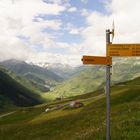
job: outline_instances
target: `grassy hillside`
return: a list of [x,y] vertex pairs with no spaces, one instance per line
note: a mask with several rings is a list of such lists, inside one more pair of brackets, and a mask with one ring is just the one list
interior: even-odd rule
[[5,109],[6,108],[11,108],[13,106],[28,106],[38,104],[42,102],[42,100],[38,93],[35,92],[25,87],[16,80],[16,76],[15,78],[12,73],[10,74],[8,73],[11,73],[7,70],[1,67],[0,70],[0,100],[1,98],[0,103],[0,111]]
[[[105,71],[105,66],[85,66],[85,68],[77,75],[73,77],[69,80],[60,85],[57,86],[54,90],[50,92],[51,96],[53,97],[68,97],[82,94],[94,91],[104,86],[105,80],[105,75],[106,69]],[[130,80],[140,76],[140,66],[139,61],[140,59],[133,58],[129,59],[128,58],[124,59],[116,59],[112,61],[114,62],[113,65],[112,70],[111,83],[112,85],[117,83]],[[50,96],[50,95],[46,95],[49,96]]]
[[[105,140],[105,129],[106,101],[105,96],[102,90],[95,92],[75,97],[66,99],[62,101],[55,101],[51,103],[29,108],[25,108],[21,109],[14,113],[10,115],[0,118],[0,135],[1,140],[45,140],[94,140]],[[127,82],[122,83],[112,87],[111,98],[111,140],[140,140],[140,93],[140,78]],[[45,113],[44,111],[47,107],[51,107],[61,105],[68,104],[70,100],[74,100],[74,99],[80,101],[84,103],[84,107],[76,109],[71,109],[67,107],[63,107],[60,109]]]
[[78,75],[57,86],[53,91],[49,92],[49,96],[48,94],[45,95],[48,97],[50,96],[55,97],[67,97],[83,94],[88,92],[92,92],[92,91],[97,89],[103,84],[105,77],[104,75],[103,77],[103,72],[105,75],[105,69],[104,71],[103,67],[88,67],[84,70]]

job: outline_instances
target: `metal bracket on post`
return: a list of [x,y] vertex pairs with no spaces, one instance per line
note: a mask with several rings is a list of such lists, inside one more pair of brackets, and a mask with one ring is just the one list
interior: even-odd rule
[[112,64],[111,69],[111,75],[115,74],[114,73],[114,69]]

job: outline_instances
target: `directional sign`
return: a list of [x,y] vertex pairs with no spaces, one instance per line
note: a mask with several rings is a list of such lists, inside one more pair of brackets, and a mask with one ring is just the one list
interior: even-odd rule
[[112,65],[112,58],[111,57],[107,57],[93,56],[83,56],[82,60],[83,62],[83,64],[92,64],[105,65]]
[[118,56],[122,57],[125,56],[123,57],[136,56],[140,56],[140,44],[108,44],[107,49],[107,56],[116,56],[120,57]]

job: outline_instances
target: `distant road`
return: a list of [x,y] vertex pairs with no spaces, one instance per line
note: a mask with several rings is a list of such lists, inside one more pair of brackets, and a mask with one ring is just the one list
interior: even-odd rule
[[[96,96],[84,99],[78,99],[70,101],[67,102],[72,102],[77,100],[81,102],[89,101],[90,100],[98,98],[98,99],[104,97],[106,95],[102,94],[97,96]],[[69,106],[70,103],[68,103],[61,105],[57,105],[50,109],[50,111],[58,110],[63,108],[64,107]]]
[[84,102],[82,101],[88,101],[93,99],[97,99],[100,98],[105,97],[105,94],[100,94],[102,95],[99,95],[92,97],[84,99],[80,99],[80,101]]
[[0,118],[7,116],[16,112],[17,111],[12,111],[14,112],[5,113],[7,114],[0,115]]

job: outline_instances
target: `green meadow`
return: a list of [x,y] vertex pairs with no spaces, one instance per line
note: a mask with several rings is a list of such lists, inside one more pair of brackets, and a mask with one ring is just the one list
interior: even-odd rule
[[[17,110],[12,114],[0,118],[0,140],[105,140],[106,110],[106,100],[105,95],[103,89],[98,91],[94,92],[83,95],[73,97],[61,100],[62,101],[54,101],[44,104],[32,107],[25,108],[21,108]],[[140,140],[140,87],[139,82],[140,84],[140,78],[136,79],[116,85],[111,88],[111,140]],[[46,113],[45,110],[46,108],[69,104],[72,100],[76,100],[80,101],[84,103],[84,107],[74,109],[68,108],[70,107],[65,106],[59,109],[51,111]]]

